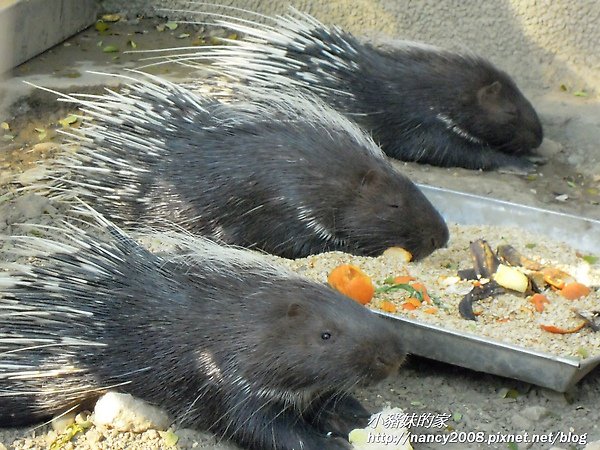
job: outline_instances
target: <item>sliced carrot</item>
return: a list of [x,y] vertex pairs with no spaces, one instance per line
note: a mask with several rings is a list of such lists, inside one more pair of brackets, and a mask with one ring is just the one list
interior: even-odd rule
[[565,298],[569,300],[575,300],[582,297],[586,297],[591,291],[591,289],[585,285],[577,282],[573,282],[564,285],[564,287],[560,290],[560,294]]
[[569,274],[559,269],[551,267],[542,268],[541,272],[543,275],[543,280],[548,284],[557,289],[562,289],[567,284],[575,281],[573,277]]
[[404,310],[416,310],[417,308],[418,307],[409,302],[405,302],[401,305]]
[[500,323],[505,323],[510,321],[510,317],[505,317],[503,318],[498,318],[496,321]]
[[551,333],[560,334],[569,334],[574,333],[579,331],[585,326],[586,322],[585,321],[578,325],[573,328],[569,329],[564,329],[553,325],[549,325],[541,324],[540,327],[544,330]]
[[542,294],[538,293],[537,293],[533,295],[532,295],[529,300],[534,306],[536,311],[541,313],[542,312],[543,312],[545,308],[545,304],[549,304],[550,303],[546,296]]
[[417,283],[412,283],[411,286],[416,290],[421,293],[424,302],[429,303],[431,303],[431,299],[427,292],[425,285],[419,282],[415,282]]
[[391,313],[395,313],[397,310],[397,306],[393,303],[389,301],[382,301],[379,306],[380,309],[386,312]]
[[406,299],[407,304],[408,303],[410,303],[412,304],[417,308],[421,306],[421,301],[418,299],[414,297],[410,297]]
[[374,296],[375,288],[369,276],[364,273],[361,269],[353,265],[340,265],[332,270],[328,277],[328,283],[335,289],[358,302],[362,304],[367,304]]
[[438,309],[434,307],[429,307],[424,310],[424,313],[431,314],[436,314],[438,311]]
[[393,279],[393,283],[396,284],[407,284],[412,281],[416,280],[416,278],[409,275],[405,275],[401,276],[398,276]]

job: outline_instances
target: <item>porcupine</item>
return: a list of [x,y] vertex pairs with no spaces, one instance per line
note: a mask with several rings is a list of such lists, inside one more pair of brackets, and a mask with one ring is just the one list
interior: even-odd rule
[[[387,155],[402,160],[437,165],[489,170],[498,168],[522,174],[535,166],[523,157],[540,145],[543,138],[543,130],[536,112],[509,75],[485,59],[470,53],[460,53],[416,42],[402,41],[390,48],[382,49],[361,41],[338,27],[324,25],[311,16],[294,10],[288,15],[272,17],[255,14],[269,25],[203,11],[177,11],[178,14],[216,15],[219,19],[213,23],[244,34],[247,40],[226,40],[228,45],[175,48],[157,51],[168,52],[167,61],[175,60],[185,64],[208,60],[222,72],[251,83],[279,90],[291,86],[318,94],[324,101],[349,117],[371,133]],[[219,6],[237,11],[237,7]],[[253,13],[242,10],[247,15]]]
[[78,195],[94,204],[97,209],[119,224],[136,227],[140,222],[163,227],[165,220],[182,226],[194,234],[202,234],[225,243],[255,248],[284,257],[300,257],[320,252],[337,250],[364,255],[376,255],[393,246],[405,247],[418,260],[447,243],[448,229],[442,217],[414,184],[395,169],[371,139],[351,122],[318,100],[300,96],[266,96],[254,91],[252,101],[227,104],[194,94],[185,88],[154,77],[133,81],[125,94],[110,91],[102,96],[67,96],[66,100],[79,103],[94,121],[80,129],[75,141],[83,147],[63,161],[64,173],[58,173],[58,188],[65,183],[78,186]]
[[112,389],[131,394],[166,409],[180,425],[209,430],[248,449],[272,450],[313,449],[350,449],[346,434],[353,428],[366,423],[369,414],[349,391],[357,385],[373,384],[397,371],[405,356],[401,331],[382,317],[324,285],[304,279],[250,251],[222,247],[204,239],[165,233],[157,238],[178,248],[178,257],[158,256],[146,250],[105,219],[97,215],[92,228],[84,231],[72,220],[60,227],[39,227],[37,231],[54,237],[11,236],[16,252],[28,256],[28,261],[0,273],[0,426],[17,426],[39,421],[68,409]]

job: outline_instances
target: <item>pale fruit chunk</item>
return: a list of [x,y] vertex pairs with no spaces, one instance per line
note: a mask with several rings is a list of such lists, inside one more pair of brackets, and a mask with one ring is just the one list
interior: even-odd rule
[[[350,432],[348,438],[354,449],[359,450],[413,450],[410,440],[410,434],[408,428],[398,425],[400,419],[404,414],[401,408],[385,408],[380,412],[372,415],[366,428],[362,429],[355,429]],[[386,426],[386,424],[395,424],[391,425]]]
[[383,256],[392,258],[403,261],[408,263],[412,260],[413,256],[410,252],[405,249],[401,247],[390,247],[383,252]]
[[517,269],[501,264],[500,264],[493,275],[493,279],[501,286],[511,290],[517,291],[522,293],[527,290],[529,283],[527,276]]

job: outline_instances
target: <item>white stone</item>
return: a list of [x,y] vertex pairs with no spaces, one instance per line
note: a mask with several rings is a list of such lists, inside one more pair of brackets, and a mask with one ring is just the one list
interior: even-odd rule
[[32,185],[32,184],[45,178],[46,177],[47,169],[44,165],[40,165],[33,168],[27,170],[18,176],[18,182],[24,186]]
[[131,395],[112,392],[109,392],[100,398],[96,404],[92,418],[93,424],[103,426],[121,431],[130,431],[139,433],[152,429],[164,431],[168,428],[171,422],[167,414],[162,410],[139,399],[135,398]]

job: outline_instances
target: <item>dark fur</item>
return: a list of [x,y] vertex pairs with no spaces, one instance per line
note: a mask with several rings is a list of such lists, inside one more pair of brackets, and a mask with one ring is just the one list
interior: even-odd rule
[[[280,89],[293,85],[313,92],[371,132],[386,154],[398,159],[442,166],[457,166],[472,169],[488,169],[503,168],[522,172],[533,168],[532,163],[521,157],[540,145],[543,137],[542,127],[534,109],[509,76],[481,57],[466,55],[416,43],[401,43],[393,49],[382,49],[360,42],[350,34],[336,27],[327,27],[306,14],[297,13],[271,19],[270,28],[231,17],[218,23],[258,39],[258,44],[232,40],[227,46],[181,50],[171,49],[169,58],[185,62],[214,58],[213,64],[223,71],[256,84]],[[467,138],[453,131],[454,125],[471,136]],[[455,125],[440,120],[440,115],[447,117]],[[282,54],[274,52],[274,47],[286,52]],[[188,11],[202,15],[206,12]]]
[[[207,235],[231,244],[261,249],[280,256],[296,258],[327,251],[339,250],[362,255],[376,255],[393,246],[405,247],[419,260],[447,242],[448,230],[441,216],[413,183],[394,169],[375,144],[344,118],[329,108],[286,110],[292,106],[278,99],[262,98],[251,104],[225,105],[196,95],[179,86],[161,82],[152,86],[133,84],[128,98],[137,104],[132,107],[109,103],[110,95],[96,103],[104,113],[120,121],[118,126],[98,116],[93,123],[106,128],[86,133],[96,141],[87,145],[69,162],[72,182],[85,184],[80,193],[108,216],[128,226],[136,226],[141,222],[163,227],[165,219],[178,224],[195,233]],[[147,121],[148,111],[165,119],[164,128]],[[344,124],[348,124],[358,132],[355,137]],[[326,235],[320,234],[318,227],[328,230]],[[324,121],[328,117],[338,118],[331,123]],[[292,105],[302,100],[290,98]],[[310,217],[302,220],[305,211]]]
[[[211,248],[173,263],[150,253],[109,225],[112,237],[103,240],[71,231],[62,240],[75,247],[75,251],[44,254],[53,241],[22,238],[21,246],[39,256],[28,271],[12,271],[13,286],[4,279],[0,313],[0,426],[13,427],[40,421],[113,387],[165,408],[181,425],[210,430],[249,449],[264,450],[321,449],[350,449],[346,434],[353,428],[365,425],[369,414],[349,392],[354,386],[375,383],[397,371],[405,355],[400,333],[391,323],[322,284],[313,283],[255,260],[241,263],[235,258],[222,258]],[[78,372],[37,377],[24,375],[29,370],[44,372],[74,367]],[[64,342],[71,338],[88,343]]]
[[[543,137],[542,126],[533,107],[521,93],[511,78],[485,60],[473,56],[463,57],[442,50],[438,51],[412,49],[408,51],[400,50],[385,52],[365,44],[356,58],[362,71],[339,73],[340,83],[334,88],[350,91],[354,98],[339,96],[346,104],[337,106],[339,110],[347,113],[362,126],[371,131],[386,153],[394,158],[441,166],[452,166],[488,170],[502,167],[519,170],[529,169],[530,163],[520,157],[540,145]],[[439,113],[443,114],[480,142],[474,142],[448,129],[447,125],[435,116]],[[383,93],[382,86],[388,88]]]

